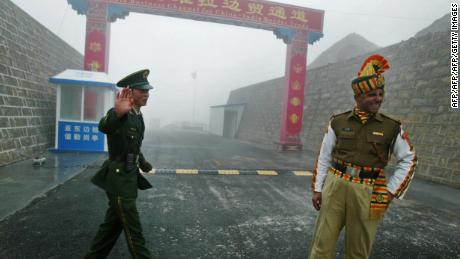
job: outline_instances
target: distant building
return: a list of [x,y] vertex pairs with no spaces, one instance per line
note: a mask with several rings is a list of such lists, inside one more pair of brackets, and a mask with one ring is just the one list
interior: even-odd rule
[[216,135],[230,138],[234,138],[237,134],[242,115],[246,104],[230,104],[228,105],[219,105],[210,107],[210,111],[209,132]]

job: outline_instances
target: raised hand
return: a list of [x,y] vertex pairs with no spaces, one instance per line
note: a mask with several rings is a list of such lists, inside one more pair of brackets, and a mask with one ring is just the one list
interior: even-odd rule
[[124,87],[121,91],[117,93],[117,96],[115,101],[115,105],[114,109],[117,116],[119,118],[123,116],[128,112],[130,111],[133,106],[132,91],[129,87]]

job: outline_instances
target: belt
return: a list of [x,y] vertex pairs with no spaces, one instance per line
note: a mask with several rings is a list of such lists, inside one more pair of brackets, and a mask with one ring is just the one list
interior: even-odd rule
[[375,179],[378,177],[381,170],[380,168],[375,168],[365,169],[361,167],[353,166],[347,166],[347,165],[336,162],[333,165],[334,168],[339,171],[345,174],[347,174],[353,177],[358,177],[364,179]]
[[115,155],[109,154],[109,160],[114,161],[123,161],[123,163],[126,159],[125,160],[126,156],[124,155]]
[[120,156],[109,154],[109,160],[114,161],[125,161],[125,159],[123,157],[125,156]]
[[[127,156],[126,154],[122,155],[117,155],[109,154],[109,160],[115,161],[119,161],[126,162],[127,160]],[[132,156],[131,155],[131,159],[133,159],[133,161],[137,162],[139,157],[140,156],[136,154]]]

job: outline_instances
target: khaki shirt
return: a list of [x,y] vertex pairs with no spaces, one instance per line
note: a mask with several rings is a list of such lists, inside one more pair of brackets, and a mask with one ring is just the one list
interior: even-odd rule
[[328,170],[333,164],[333,157],[347,162],[362,166],[367,166],[384,168],[387,163],[384,158],[388,155],[392,154],[397,162],[394,173],[388,180],[387,184],[388,190],[398,198],[403,197],[414,175],[414,172],[417,162],[415,151],[410,142],[407,134],[399,122],[379,113],[364,125],[354,115],[351,111],[332,117],[322,143],[320,153],[314,169],[312,181],[312,190],[316,192],[321,192]]
[[390,148],[400,130],[400,124],[399,122],[379,113],[372,117],[363,125],[353,112],[348,112],[334,117],[331,121],[331,126],[337,138],[336,144],[332,153],[332,157],[355,165],[382,168],[386,167],[390,153]]

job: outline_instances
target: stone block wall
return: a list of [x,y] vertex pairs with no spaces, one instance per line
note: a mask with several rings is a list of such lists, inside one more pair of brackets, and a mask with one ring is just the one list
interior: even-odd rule
[[48,82],[48,78],[66,69],[81,69],[83,61],[82,55],[39,23],[18,7],[8,0],[1,0],[0,5],[0,137],[0,166],[34,156],[54,145],[55,125],[56,86]]
[[[386,85],[386,96],[381,112],[402,121],[417,152],[420,163],[415,176],[460,188],[460,133],[460,112],[450,108],[450,32],[438,32],[415,38],[375,51],[388,59],[391,69],[385,73]],[[368,54],[314,69],[308,71],[305,97],[302,139],[305,148],[318,153],[325,128],[331,115],[352,109],[354,105],[353,95],[350,84]],[[278,140],[284,79],[281,78],[232,91],[228,102],[239,103],[248,102],[237,137],[246,141],[270,144]],[[268,120],[266,114],[271,114]]]

